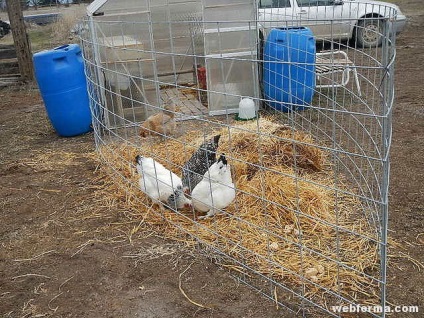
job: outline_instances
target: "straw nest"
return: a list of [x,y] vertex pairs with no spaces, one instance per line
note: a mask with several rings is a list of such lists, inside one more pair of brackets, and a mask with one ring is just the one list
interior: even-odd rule
[[[335,190],[335,179],[327,156],[310,135],[304,132],[294,130],[262,117],[258,122],[242,122],[201,137],[195,132],[189,132],[174,140],[146,142],[139,147],[123,144],[111,143],[100,148],[100,153],[107,168],[124,177],[116,179],[116,174],[109,174],[115,188],[109,191],[110,196],[119,196],[132,208],[137,207],[145,221],[159,227],[164,236],[179,240],[189,241],[193,238],[218,249],[235,259],[293,289],[304,288],[307,297],[323,304],[329,301],[327,289],[348,298],[370,303],[377,301],[375,282],[363,273],[370,275],[377,270],[377,246],[365,237],[373,237],[366,230],[365,221],[357,215],[360,208],[356,198]],[[178,213],[168,210],[161,213],[137,187],[137,175],[133,164],[136,154],[154,157],[168,168],[180,175],[181,167],[202,142],[219,133],[221,137],[218,152],[226,153],[233,170],[233,177],[237,190],[236,200],[226,209],[227,214],[217,216],[210,220],[197,221],[192,211]],[[348,189],[338,176],[337,187]],[[243,267],[229,265],[233,270],[244,271]],[[351,235],[349,231],[362,234],[363,236]]]

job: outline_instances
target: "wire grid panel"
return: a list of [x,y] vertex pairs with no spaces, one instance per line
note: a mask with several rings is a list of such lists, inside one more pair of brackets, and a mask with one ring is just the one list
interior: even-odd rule
[[[225,10],[224,1],[189,1],[182,16],[178,1],[145,2],[145,7],[135,14],[109,13],[87,18],[81,35],[97,150],[110,171],[110,176],[127,199],[138,207],[140,214],[153,224],[171,224],[162,228],[169,237],[194,239],[214,251],[239,279],[288,310],[307,316],[342,316],[332,306],[366,305],[385,306],[389,152],[391,141],[391,113],[393,102],[393,66],[395,55],[393,24],[396,11],[386,7],[377,7],[382,16],[362,19],[357,16],[328,21],[330,25],[350,25],[358,34],[365,28],[370,42],[374,31],[377,45],[364,48],[341,41],[340,28],[330,28],[331,33],[320,33],[324,27],[311,10],[307,29],[300,21],[269,4],[276,14],[286,16],[278,25],[273,16],[261,17],[268,5],[264,0],[260,5],[258,21],[255,2],[233,0],[231,6],[233,11]],[[144,211],[157,201],[145,194],[147,185],[139,183],[140,175],[136,171],[136,155],[152,158],[165,167],[156,166],[152,176],[161,190],[158,168],[173,171],[170,187],[175,190],[188,160],[199,148],[208,144],[219,134],[218,146],[206,149],[216,152],[216,157],[207,155],[201,158],[210,167],[224,152],[231,172],[231,182],[210,177],[211,170],[199,171],[197,165],[189,171],[209,187],[203,203],[217,215],[203,220],[204,213],[195,208],[194,187],[183,195],[192,206],[177,208],[161,197],[165,210],[154,206],[153,213]],[[242,98],[253,100],[253,117],[240,121]],[[230,204],[224,204],[224,196],[212,192],[236,193]],[[385,313],[375,310],[366,314],[372,317],[383,317]],[[150,175],[145,171],[140,173],[145,179]]]

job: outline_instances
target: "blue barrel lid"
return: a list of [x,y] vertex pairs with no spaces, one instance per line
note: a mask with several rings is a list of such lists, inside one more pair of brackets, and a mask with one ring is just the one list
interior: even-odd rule
[[81,78],[81,75],[84,75],[83,68],[83,62],[81,49],[78,44],[67,44],[55,48],[51,50],[47,50],[36,53],[33,57],[36,78],[40,89],[42,93],[52,93],[67,89],[72,89],[81,85],[81,82],[86,80]]
[[67,44],[55,48],[51,50],[44,50],[33,55],[33,59],[42,62],[43,59],[47,59],[47,60],[59,58],[64,57],[70,54],[78,54],[82,51],[78,44]]
[[291,26],[293,27],[288,26],[290,27],[285,27],[273,28],[270,32],[267,40],[272,42],[273,41],[285,40],[290,36],[304,36],[313,37],[313,32],[307,27],[303,27]]
[[310,30],[309,28],[302,26],[288,26],[286,27],[280,27],[275,29],[278,30],[283,30],[291,32],[304,32],[306,30]]
[[39,52],[33,55],[38,57],[40,56],[54,54],[60,54],[64,52],[74,51],[74,50],[78,51],[82,51],[81,50],[78,44],[67,44],[48,50],[44,50]]

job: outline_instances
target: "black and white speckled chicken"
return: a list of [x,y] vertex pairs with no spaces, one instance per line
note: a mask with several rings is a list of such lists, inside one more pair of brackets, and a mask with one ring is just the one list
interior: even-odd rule
[[211,139],[201,144],[199,148],[184,165],[182,171],[182,184],[185,192],[190,193],[203,178],[204,174],[209,168],[216,160],[216,153],[221,135],[216,135]]

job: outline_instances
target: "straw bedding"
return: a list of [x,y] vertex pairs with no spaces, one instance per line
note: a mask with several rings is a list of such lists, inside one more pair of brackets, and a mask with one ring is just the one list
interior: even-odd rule
[[[306,296],[324,305],[328,300],[327,289],[350,299],[360,300],[364,303],[374,303],[378,300],[375,283],[361,273],[371,273],[377,270],[378,259],[377,246],[365,237],[372,237],[371,233],[367,233],[365,222],[357,214],[360,207],[356,198],[335,190],[334,177],[328,156],[311,136],[305,132],[293,130],[270,119],[262,118],[258,121],[238,123],[233,126],[214,131],[206,137],[190,132],[174,140],[145,142],[139,147],[124,144],[112,143],[99,148],[106,167],[125,177],[116,179],[116,174],[109,174],[115,188],[109,192],[111,196],[118,196],[130,206],[138,210],[146,222],[159,227],[164,236],[179,240],[190,241],[192,237],[225,253],[235,259],[293,289],[304,287]],[[199,221],[192,211],[177,213],[170,210],[160,211],[138,188],[138,178],[133,164],[136,154],[154,157],[168,168],[180,175],[181,167],[202,142],[219,133],[221,137],[218,153],[226,153],[233,172],[233,177],[237,190],[236,200],[227,208],[225,214],[216,216],[212,219]],[[347,188],[342,179],[338,177],[337,188]],[[364,237],[353,235],[347,231],[361,233]],[[338,262],[352,268],[339,267]]]

